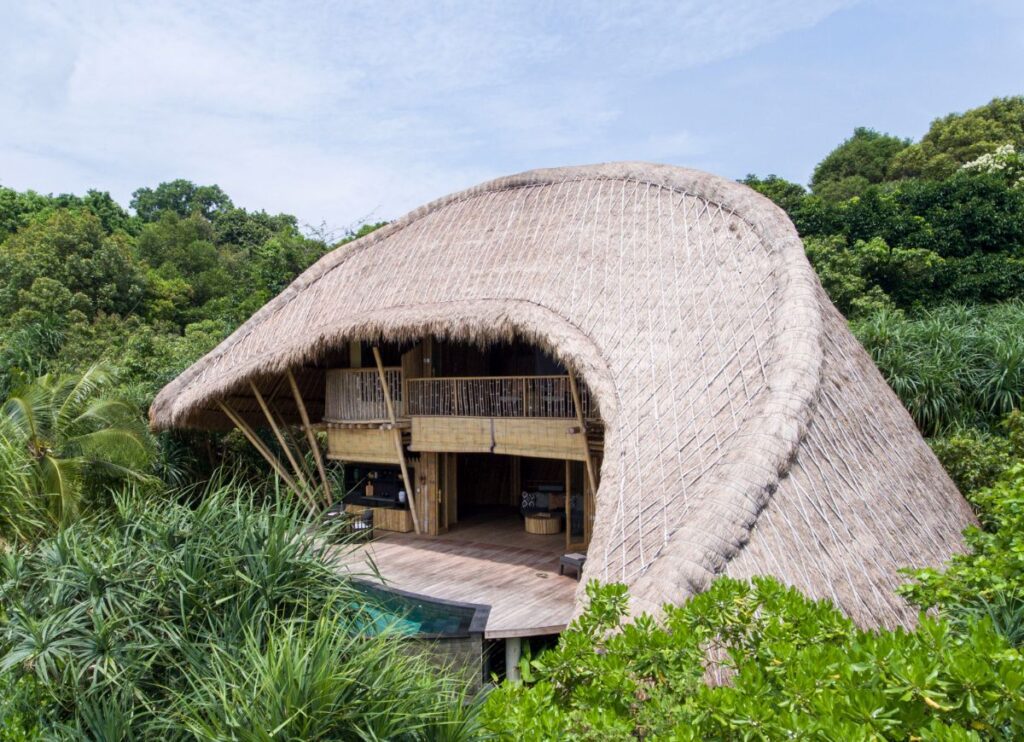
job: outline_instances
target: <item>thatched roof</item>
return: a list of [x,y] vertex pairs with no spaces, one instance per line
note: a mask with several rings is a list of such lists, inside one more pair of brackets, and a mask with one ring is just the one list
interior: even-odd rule
[[681,600],[720,575],[772,574],[814,596],[828,597],[865,625],[909,623],[915,614],[895,593],[901,567],[938,565],[963,546],[960,533],[973,516],[901,405],[823,292],[788,217],[765,198],[737,183],[695,171],[636,162],[534,171],[500,179],[436,201],[320,260],[220,345],[160,392],[149,413],[155,428],[224,426],[214,401],[229,394],[243,408],[250,378],[266,388],[287,368],[305,367],[305,387],[317,394],[316,361],[344,341],[437,336],[481,341],[518,335],[540,344],[578,372],[597,396],[606,427],[595,527],[585,577],[628,582],[638,609]]

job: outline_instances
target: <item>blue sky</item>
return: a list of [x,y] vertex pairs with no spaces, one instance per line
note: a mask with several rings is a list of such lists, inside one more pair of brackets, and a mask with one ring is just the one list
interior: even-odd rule
[[222,186],[239,205],[297,214],[304,223],[342,229],[365,219],[391,219],[428,200],[493,177],[542,166],[634,159],[686,165],[737,178],[754,171],[806,182],[815,163],[858,125],[918,138],[934,117],[1024,91],[1024,3],[1019,0],[677,0],[673,2],[261,2],[69,3],[0,1],[0,185],[55,193],[106,189],[126,205],[134,188],[180,177]]

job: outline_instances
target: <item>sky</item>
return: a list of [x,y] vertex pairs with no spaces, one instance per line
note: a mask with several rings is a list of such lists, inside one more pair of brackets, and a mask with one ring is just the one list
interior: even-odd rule
[[61,2],[0,0],[0,186],[54,193],[105,190],[126,206],[134,189],[178,178],[222,186],[238,206],[296,214],[303,224],[339,232],[369,220],[393,219],[429,200],[495,177],[535,168],[620,160],[642,160],[690,166],[732,178],[772,173],[806,184],[816,163],[859,125],[917,139],[935,117],[983,104],[994,97],[1024,94],[1024,0],[736,0],[489,2],[273,2],[228,0],[193,2]]

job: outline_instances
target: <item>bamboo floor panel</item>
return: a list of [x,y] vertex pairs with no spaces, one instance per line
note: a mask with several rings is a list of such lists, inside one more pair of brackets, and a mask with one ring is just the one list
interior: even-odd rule
[[564,533],[551,536],[526,534],[518,516],[469,520],[459,524],[448,533],[434,537],[395,533],[382,533],[374,541],[336,554],[338,566],[366,579],[374,579],[369,564],[371,559],[387,586],[436,598],[491,605],[491,610],[485,632],[485,638],[501,638],[556,633],[564,629],[572,616],[577,580],[558,574],[559,557],[565,552]]

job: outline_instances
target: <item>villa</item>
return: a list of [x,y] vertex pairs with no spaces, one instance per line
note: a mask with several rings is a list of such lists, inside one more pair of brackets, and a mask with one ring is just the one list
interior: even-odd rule
[[[149,412],[154,428],[241,429],[287,485],[319,507],[341,508],[372,525],[374,538],[344,560],[351,565],[371,555],[385,584],[420,596],[489,606],[483,639],[506,642],[513,661],[520,637],[557,634],[578,610],[587,579],[625,582],[636,612],[684,600],[720,576],[772,575],[814,597],[830,599],[862,626],[913,624],[917,612],[895,593],[904,567],[938,565],[963,548],[961,532],[974,516],[898,401],[823,290],[784,211],[743,185],[700,172],[638,162],[533,171],[496,180],[438,200],[322,258],[215,349],[163,389]],[[326,459],[344,462],[344,492],[327,486]],[[297,452],[299,441],[312,446],[316,466],[306,465]]]

